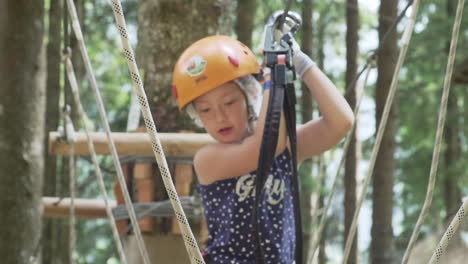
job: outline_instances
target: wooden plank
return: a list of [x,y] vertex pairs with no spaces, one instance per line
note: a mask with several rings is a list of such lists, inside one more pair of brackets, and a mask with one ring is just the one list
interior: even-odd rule
[[[214,143],[214,139],[209,135],[205,133],[158,133],[165,155],[169,157],[193,157],[198,150],[207,144]],[[154,156],[148,133],[111,133],[113,139],[119,155],[140,156]],[[69,155],[69,144],[61,140],[59,132],[51,132],[49,135],[49,153],[53,155]],[[98,155],[110,155],[106,134],[103,132],[91,132],[90,136],[93,141],[95,150]],[[85,132],[76,132],[75,155],[90,155]]]
[[[102,218],[107,218],[107,215],[104,201],[99,199],[81,199],[75,199],[74,203],[75,205],[75,214],[77,218],[95,219]],[[42,197],[43,205],[43,217],[60,218],[68,218],[69,216],[70,198],[64,198],[61,200],[57,197]],[[117,204],[115,200],[108,200],[112,209]]]
[[[114,186],[114,195],[116,199],[117,205],[124,204],[125,204],[125,201],[123,196],[121,187],[119,182],[116,179]],[[128,164],[122,164],[121,167],[122,167],[122,171],[124,175],[125,181],[127,185],[127,190],[131,188],[128,188],[130,175],[129,174],[130,170],[134,168]],[[120,220],[116,221],[117,228],[120,234],[124,233],[126,231],[129,224],[129,220]]]
[[[189,196],[190,194],[190,190],[191,184],[193,180],[193,172],[192,165],[190,164],[176,164],[175,171],[175,187],[179,197],[184,196]],[[176,217],[172,217],[172,228],[171,232],[174,234],[178,234],[180,235],[182,233],[177,222],[177,221]]]
[[[144,179],[136,179],[138,191],[138,202],[140,203],[144,203],[153,202],[154,200],[154,180],[151,178],[148,178]],[[139,221],[140,228],[142,232],[153,232],[154,230],[154,218],[150,216],[143,216]]]

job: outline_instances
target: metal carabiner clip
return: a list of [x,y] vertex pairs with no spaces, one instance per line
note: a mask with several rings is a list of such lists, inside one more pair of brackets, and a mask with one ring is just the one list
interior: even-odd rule
[[289,44],[285,38],[290,32],[292,36],[297,30],[302,23],[302,19],[300,15],[296,12],[292,11],[287,12],[284,18],[285,12],[282,10],[278,10],[273,13],[269,18],[265,26],[264,35],[264,52],[271,51],[284,51],[289,48]]

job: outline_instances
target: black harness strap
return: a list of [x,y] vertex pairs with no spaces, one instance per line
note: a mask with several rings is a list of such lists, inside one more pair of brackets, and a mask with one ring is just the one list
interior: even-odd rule
[[303,245],[302,234],[302,224],[300,198],[300,184],[298,175],[297,170],[297,148],[296,125],[296,112],[295,110],[296,98],[294,86],[292,83],[287,85],[285,97],[284,110],[286,122],[287,130],[289,138],[292,157],[293,168],[293,175],[291,180],[292,186],[294,212],[295,226],[295,239],[296,239],[295,256],[296,264],[302,263],[303,255],[302,249]]
[[[265,49],[266,66],[271,67],[271,87],[269,101],[269,105],[267,110],[260,153],[259,162],[255,183],[255,201],[253,213],[253,237],[256,248],[256,257],[257,263],[261,264],[265,263],[263,249],[261,245],[261,235],[259,231],[260,221],[258,217],[261,209],[261,199],[264,187],[266,181],[274,159],[278,140],[280,123],[282,111],[284,111],[286,124],[290,143],[293,166],[293,173],[291,181],[292,187],[294,210],[294,216],[296,224],[296,247],[295,256],[296,264],[302,264],[302,229],[300,207],[299,183],[297,175],[297,160],[295,104],[296,100],[293,81],[295,77],[294,69],[291,64],[292,52],[290,46],[277,49]],[[285,35],[282,41],[291,45],[290,35]]]
[[[280,123],[286,85],[272,81],[270,91],[269,102],[265,122],[258,166],[255,182],[255,201],[253,213],[253,223],[254,231],[253,236],[256,246],[256,259],[259,264],[264,263],[263,257],[264,255],[263,249],[261,246],[261,239],[259,229],[259,220],[258,215],[261,209],[261,199],[263,188],[268,177],[268,173],[271,167],[275,155],[279,133]],[[277,73],[283,73],[285,76],[285,65],[278,64],[274,66],[274,70],[272,72],[272,77],[281,75]]]

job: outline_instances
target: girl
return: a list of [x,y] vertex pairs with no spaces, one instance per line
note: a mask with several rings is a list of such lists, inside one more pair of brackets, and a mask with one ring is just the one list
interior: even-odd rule
[[[201,195],[209,233],[209,238],[205,252],[208,263],[222,264],[226,263],[251,264],[256,263],[255,254],[255,244],[252,239],[252,215],[255,190],[254,181],[259,157],[269,93],[269,82],[265,84],[262,103],[258,116],[255,107],[261,86],[252,75],[260,73],[260,66],[250,49],[238,41],[226,36],[217,35],[204,38],[194,43],[184,51],[176,63],[173,75],[173,91],[180,109],[184,110],[218,142],[201,148],[194,157],[194,164],[199,182],[198,188]],[[282,116],[275,158],[260,201],[261,211],[258,216],[259,222],[259,237],[265,262],[290,264],[294,262],[295,243],[295,229],[291,188],[292,164],[284,121]],[[308,122],[297,127],[297,153],[298,163],[314,155],[322,153],[335,145],[345,136],[352,126],[354,117],[351,109],[339,91],[307,55],[297,49],[293,59],[297,74],[304,81],[318,104],[322,117]]]

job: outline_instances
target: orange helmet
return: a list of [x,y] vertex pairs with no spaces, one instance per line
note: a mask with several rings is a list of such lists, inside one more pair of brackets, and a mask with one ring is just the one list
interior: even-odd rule
[[173,74],[173,93],[181,110],[188,104],[198,97],[212,90],[225,83],[246,75],[260,73],[260,67],[255,56],[247,46],[240,42],[228,36],[218,35],[206,37],[197,41],[187,48],[179,58],[175,66]]

